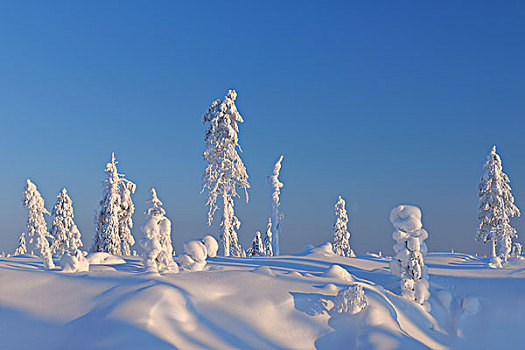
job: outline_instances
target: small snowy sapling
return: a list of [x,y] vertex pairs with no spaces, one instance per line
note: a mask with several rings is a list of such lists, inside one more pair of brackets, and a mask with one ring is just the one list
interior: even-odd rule
[[252,246],[249,248],[247,252],[246,252],[248,257],[259,256],[264,256],[265,254],[263,242],[261,236],[261,234],[258,230],[252,242]]
[[25,237],[25,233],[22,233],[19,239],[19,242],[17,247],[14,253],[15,257],[17,255],[23,255],[27,253],[27,250]]
[[352,286],[349,286],[340,290],[336,297],[334,309],[339,313],[346,313],[357,314],[368,306],[368,299],[360,285],[356,285]]
[[50,233],[53,238],[53,242],[51,246],[52,252],[60,256],[67,251],[75,251],[82,246],[81,235],[74,221],[74,216],[72,204],[72,201],[64,187],[57,197],[57,201],[52,211],[52,224]]
[[264,252],[266,256],[274,256],[272,243],[273,241],[272,225],[272,221],[269,217],[266,233],[264,235],[263,242]]

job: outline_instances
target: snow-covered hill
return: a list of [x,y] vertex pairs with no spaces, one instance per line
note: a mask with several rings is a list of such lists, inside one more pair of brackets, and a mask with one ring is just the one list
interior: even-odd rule
[[[419,349],[424,348],[441,349],[522,348],[525,331],[525,261],[515,261],[503,269],[489,269],[481,259],[465,254],[431,253],[427,256],[431,284],[430,313],[425,312],[421,306],[400,297],[399,280],[388,271],[388,259],[373,255],[350,258],[338,257],[321,247],[300,255],[265,258],[209,258],[207,271],[162,275],[145,273],[141,260],[137,258],[126,258],[124,264],[92,265],[87,273],[68,274],[43,269],[41,260],[31,256],[0,258],[0,349],[223,349]],[[369,300],[369,307],[356,315],[335,313],[332,309],[338,289],[353,283],[361,284]],[[343,269],[333,268],[334,264],[340,265]]]

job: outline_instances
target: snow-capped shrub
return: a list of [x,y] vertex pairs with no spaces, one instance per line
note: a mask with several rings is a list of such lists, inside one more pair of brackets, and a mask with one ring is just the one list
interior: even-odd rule
[[340,195],[335,206],[336,221],[334,225],[334,231],[332,241],[332,246],[334,253],[341,256],[350,257],[356,257],[350,246],[349,242],[350,236],[347,226],[348,222],[348,218],[344,200]]
[[43,263],[45,268],[50,269],[54,268],[51,251],[48,240],[49,234],[48,235],[47,225],[44,218],[44,214],[51,214],[44,208],[44,200],[38,191],[36,185],[27,178],[22,200],[23,204],[27,209],[28,214],[27,225],[27,233],[30,239],[30,243],[36,240],[35,246],[38,250],[39,255],[43,258]]
[[[479,194],[479,209],[478,213],[479,223],[476,239],[485,243],[491,240],[492,244],[492,257],[496,257],[496,244],[498,248],[498,255],[506,262],[511,251],[512,243],[512,238],[517,237],[516,230],[510,224],[510,218],[515,216],[520,217],[520,211],[514,203],[514,198],[511,192],[510,181],[507,175],[503,172],[501,160],[499,156],[496,152],[496,146],[493,147],[484,166],[484,173],[478,188]],[[491,262],[494,267],[498,265],[496,260],[493,258]]]
[[205,262],[205,261],[207,257],[207,249],[205,245],[201,242],[197,240],[194,240],[186,242],[183,244],[184,252],[185,254],[192,258],[192,260],[196,261],[197,262]]
[[173,273],[179,272],[179,268],[173,258],[173,250],[171,238],[171,223],[169,219],[165,217],[166,211],[161,207],[162,203],[157,197],[156,190],[151,188],[152,199],[147,202],[152,202],[152,207],[148,209],[145,213],[148,217],[146,221],[141,227],[144,236],[140,241],[141,246],[145,249],[144,264],[148,272]]
[[186,254],[182,254],[179,258],[179,261],[181,265],[185,270],[193,272],[200,271],[204,269],[206,265],[206,261],[201,261],[201,262],[193,260],[191,256]]
[[89,267],[90,263],[85,257],[82,251],[76,249],[73,251],[66,251],[60,259],[60,264],[62,268],[62,272],[66,273],[83,272],[89,271]]
[[222,198],[223,208],[220,240],[224,256],[243,256],[243,250],[239,244],[237,232],[240,226],[240,222],[234,213],[234,198],[237,194],[237,187],[246,190],[250,187],[246,169],[237,151],[239,144],[238,134],[239,128],[238,124],[244,122],[236,107],[235,102],[238,93],[230,89],[224,99],[215,100],[208,108],[202,119],[202,123],[206,125],[204,158],[207,164],[203,177],[203,191],[208,190],[207,203],[209,208],[208,215],[208,225],[212,223],[214,214],[218,207],[217,200]]
[[368,299],[360,285],[356,285],[352,286],[349,286],[340,290],[336,296],[335,305],[335,310],[339,313],[346,313],[357,314],[368,306]]
[[217,255],[218,247],[218,243],[214,237],[210,235],[206,236],[202,238],[202,243],[206,246],[207,254],[210,257],[214,257]]
[[427,268],[424,264],[424,257],[427,251],[427,247],[424,241],[428,236],[427,231],[422,228],[420,209],[414,206],[405,205],[401,205],[394,208],[390,214],[390,220],[396,230],[392,235],[396,242],[393,248],[396,254],[392,259],[390,263],[390,269],[393,274],[401,278],[401,285],[402,295],[407,298],[430,307],[426,301],[430,295],[429,293],[428,276]]

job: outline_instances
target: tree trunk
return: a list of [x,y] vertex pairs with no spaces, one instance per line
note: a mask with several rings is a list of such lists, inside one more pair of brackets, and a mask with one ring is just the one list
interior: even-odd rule
[[224,256],[230,256],[230,242],[231,236],[230,238],[231,223],[229,203],[228,198],[226,193],[223,193],[223,216],[221,226],[222,233],[221,237],[222,237],[223,250]]
[[492,239],[492,258],[495,258],[496,256],[496,241],[494,237]]

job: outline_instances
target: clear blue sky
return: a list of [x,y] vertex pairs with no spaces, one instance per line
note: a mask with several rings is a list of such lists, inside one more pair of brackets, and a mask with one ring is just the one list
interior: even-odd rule
[[[285,154],[281,178],[285,185],[281,196],[285,217],[281,247],[283,253],[300,252],[305,243],[318,244],[330,238],[334,220],[333,207],[339,194],[348,201],[352,247],[358,253],[381,249],[390,254],[393,243],[388,214],[399,203],[421,206],[430,250],[489,251],[474,240],[477,222],[477,187],[487,153],[496,143],[518,204],[525,212],[525,2],[515,1],[433,1],[424,2],[362,1],[358,2],[248,1],[124,1],[7,1],[0,3],[0,199],[0,250],[13,250],[26,222],[20,199],[26,177],[36,182],[50,210],[61,187],[66,186],[74,202],[77,220],[86,246],[91,244],[94,212],[100,199],[104,165],[115,150],[121,171],[137,183],[135,233],[142,222],[150,187],[155,186],[173,223],[175,248],[180,251],[183,241],[209,233],[218,234],[217,225],[208,228],[200,178],[204,169],[202,116],[210,102],[232,88],[238,90],[238,108],[245,120],[240,129],[240,142],[252,187],[248,206],[237,200],[241,244],[248,245],[256,230],[264,230],[270,211],[270,189],[265,179],[280,154]],[[513,220],[523,243],[525,218]]]

